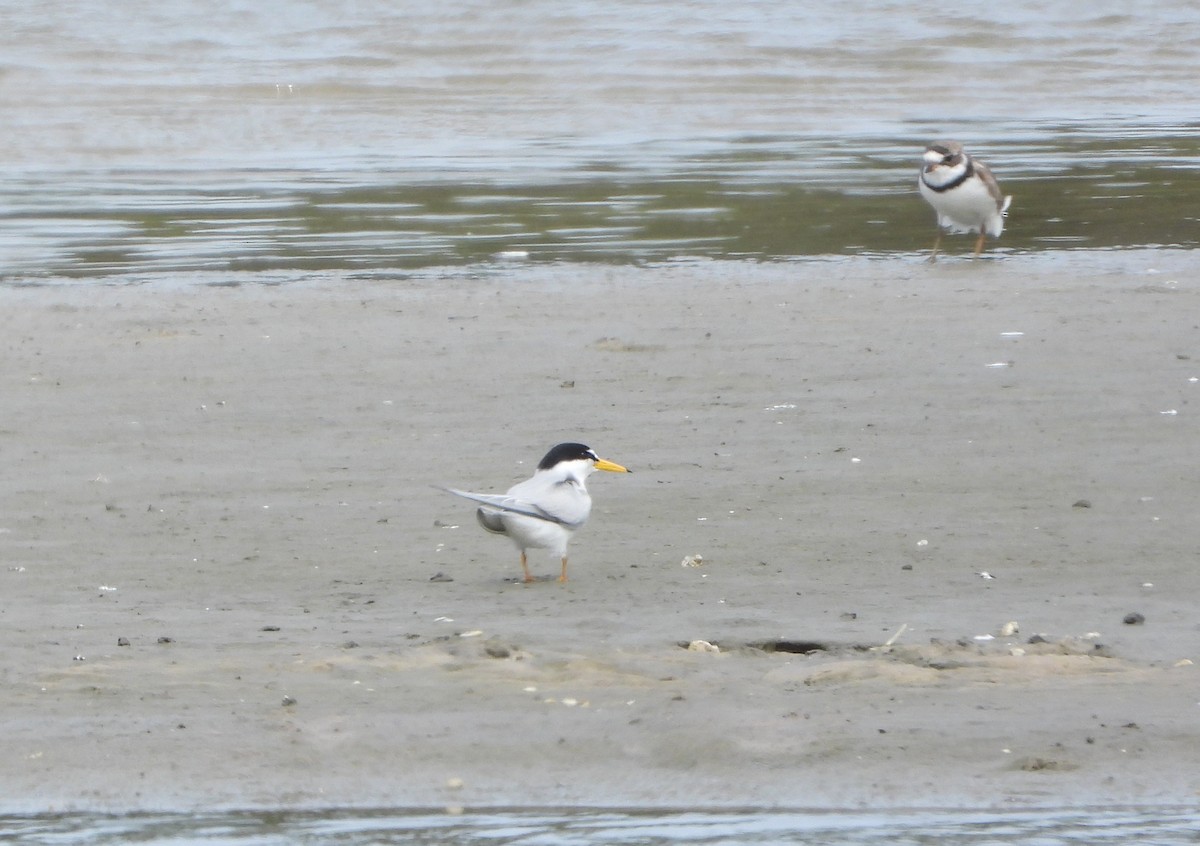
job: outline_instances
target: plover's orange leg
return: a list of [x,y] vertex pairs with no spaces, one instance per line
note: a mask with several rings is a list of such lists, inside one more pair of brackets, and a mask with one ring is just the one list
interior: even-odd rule
[[524,581],[527,583],[531,583],[535,580],[528,567],[526,554],[524,550],[522,550],[520,559],[522,568],[524,575]]
[[942,238],[942,230],[939,228],[931,253],[927,261],[930,263],[935,263],[936,261]]
[[567,558],[563,557],[561,560],[562,565],[561,568],[561,572],[560,576],[558,580],[560,583],[564,583],[568,581],[567,574]]

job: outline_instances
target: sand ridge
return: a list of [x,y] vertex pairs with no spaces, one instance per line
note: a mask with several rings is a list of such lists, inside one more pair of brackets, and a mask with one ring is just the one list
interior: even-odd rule
[[[682,263],[642,268],[536,266],[447,271],[397,281],[307,279],[276,288],[238,277],[219,285],[0,289],[7,352],[0,549],[4,562],[6,809],[586,805],[965,807],[1192,802],[1199,788],[1186,753],[1196,742],[1194,476],[1186,459],[1195,445],[1195,279],[1167,253],[943,262]],[[432,485],[499,491],[524,476],[552,442],[581,439],[635,474],[593,480],[594,516],[572,544],[571,582],[522,585],[512,545],[478,531],[470,507]],[[824,644],[809,655],[760,648],[783,641]],[[683,649],[696,639],[718,644],[719,653]],[[552,576],[555,562],[536,557],[534,572]]]

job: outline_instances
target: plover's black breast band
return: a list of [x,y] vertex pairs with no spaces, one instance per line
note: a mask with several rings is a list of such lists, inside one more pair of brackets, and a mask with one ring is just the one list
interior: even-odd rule
[[974,168],[971,159],[967,158],[965,171],[957,178],[943,185],[932,185],[925,177],[926,171],[922,170],[921,177],[923,183],[931,190],[935,192],[940,193],[956,188],[974,175]]

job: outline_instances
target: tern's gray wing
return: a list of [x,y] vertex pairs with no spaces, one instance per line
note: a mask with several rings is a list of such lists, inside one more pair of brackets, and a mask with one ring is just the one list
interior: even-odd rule
[[484,494],[464,491],[448,488],[441,488],[455,495],[469,499],[495,509],[531,517],[566,526],[571,524],[545,511],[534,504],[508,495]]
[[502,516],[504,512],[485,506],[481,506],[476,509],[476,517],[479,524],[487,531],[494,534],[507,535],[508,531],[503,521]]

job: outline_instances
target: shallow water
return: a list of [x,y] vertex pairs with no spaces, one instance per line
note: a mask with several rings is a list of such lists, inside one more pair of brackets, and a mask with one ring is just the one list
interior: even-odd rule
[[424,846],[473,843],[567,846],[708,844],[712,846],[788,843],[842,846],[955,844],[959,846],[1057,846],[1063,844],[1136,843],[1146,846],[1197,843],[1200,813],[1176,810],[1078,810],[1066,812],[955,812],[951,813],[793,812],[509,812],[445,814],[384,811],[366,812],[324,812],[234,813],[203,815],[144,815],[113,817],[79,815],[0,819],[0,837],[30,844],[228,844],[232,846],[268,846],[311,843],[366,844],[420,844]]
[[998,252],[1196,246],[1200,241],[1200,125],[1191,109],[1200,9],[1163,3],[1130,14],[1125,3],[1099,2],[1054,12],[1035,2],[957,4],[955,13],[884,0],[856,3],[834,16],[818,4],[764,5],[691,0],[649,5],[634,2],[402,3],[131,3],[29,4],[0,0],[0,18],[11,38],[0,72],[7,119],[0,124],[0,281],[115,279],[140,274],[353,270],[368,273],[499,260],[634,262],[689,257],[768,260],[815,256],[899,256],[927,249],[934,220],[914,190],[922,144],[934,137],[956,136],[991,163],[1015,202]]

